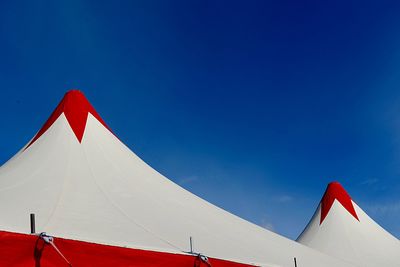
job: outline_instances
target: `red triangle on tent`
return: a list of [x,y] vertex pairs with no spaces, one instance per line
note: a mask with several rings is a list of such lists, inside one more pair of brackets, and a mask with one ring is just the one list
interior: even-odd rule
[[324,194],[320,203],[321,203],[321,213],[320,224],[323,224],[322,223],[328,214],[335,200],[335,199],[340,202],[343,207],[355,218],[359,221],[359,219],[355,210],[350,196],[341,185],[340,183],[336,182],[331,182],[328,186]]
[[81,142],[84,134],[88,113],[90,113],[103,125],[109,130],[112,131],[110,129],[103,120],[86,98],[82,92],[78,90],[71,90],[66,93],[61,101],[45,123],[26,148],[33,144],[37,139],[47,131],[63,112],[70,126],[79,142]]

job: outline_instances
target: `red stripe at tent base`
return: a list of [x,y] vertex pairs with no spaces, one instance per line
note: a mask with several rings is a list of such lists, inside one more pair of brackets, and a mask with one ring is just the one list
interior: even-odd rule
[[[163,266],[164,267],[205,267],[209,265],[195,256],[151,251],[147,250],[133,249],[85,242],[60,238],[55,238],[54,242],[62,255],[53,247],[38,236],[32,235],[0,231],[0,266],[25,267],[59,267],[68,266],[68,260],[73,267],[111,267],[124,266],[147,267]],[[246,267],[253,266],[213,258],[209,258],[209,262],[212,267]],[[61,256],[65,256],[65,259]]]

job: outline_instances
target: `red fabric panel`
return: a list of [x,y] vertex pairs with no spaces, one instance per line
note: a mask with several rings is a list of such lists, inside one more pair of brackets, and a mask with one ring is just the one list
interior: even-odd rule
[[102,124],[111,132],[112,132],[83,94],[83,93],[78,90],[69,90],[65,95],[61,101],[45,123],[26,148],[26,149],[32,144],[51,127],[61,114],[64,113],[68,121],[71,128],[75,134],[79,142],[81,142],[83,137],[89,112]]
[[340,184],[341,183],[335,182],[331,182],[328,186],[320,203],[321,203],[321,211],[320,224],[323,224],[322,223],[328,214],[333,204],[335,199],[339,201],[344,208],[356,219],[359,220],[355,210],[350,196]]
[[[111,267],[124,266],[147,267],[163,266],[164,267],[207,267],[208,265],[195,256],[126,248],[91,243],[60,238],[55,238],[54,243],[60,251],[72,265],[74,267]],[[67,262],[57,252],[51,245],[46,243],[39,237],[34,235],[22,234],[0,231],[0,266],[25,267],[59,267],[68,266]],[[212,267],[246,267],[253,266],[223,260],[210,258],[209,261]]]

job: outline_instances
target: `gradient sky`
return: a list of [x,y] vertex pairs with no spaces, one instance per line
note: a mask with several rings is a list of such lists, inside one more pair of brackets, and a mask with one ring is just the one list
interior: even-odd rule
[[195,1],[0,1],[0,69],[1,101],[0,164],[5,162],[33,137],[68,89],[81,89],[97,110],[121,140],[153,167],[177,183],[205,199],[239,216],[291,238],[296,238],[311,217],[328,183],[334,180],[340,181],[356,202],[379,223],[396,236],[400,235],[400,2],[366,1]]

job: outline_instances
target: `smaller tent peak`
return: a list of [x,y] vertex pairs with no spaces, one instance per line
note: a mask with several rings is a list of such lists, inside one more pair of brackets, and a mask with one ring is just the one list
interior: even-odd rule
[[83,92],[81,90],[74,88],[73,88],[69,90],[64,94],[68,95],[66,94],[82,94],[83,96]]
[[335,181],[330,183],[329,183],[320,203],[321,207],[321,212],[320,223],[321,225],[328,214],[335,200],[337,200],[355,219],[359,220],[353,204],[352,200],[350,196],[342,186],[339,182]]
[[341,195],[345,195],[346,197],[351,199],[350,195],[347,192],[343,187],[338,181],[333,181],[329,183],[324,194],[324,197],[334,196]]
[[73,96],[77,96],[82,97],[86,99],[86,98],[84,94],[81,90],[77,89],[71,89],[69,90],[65,93],[64,98],[67,97]]
[[58,106],[63,105],[64,110],[66,108],[73,109],[77,109],[86,108],[84,107],[91,104],[89,102],[81,90],[73,89],[66,92],[63,98],[59,104],[60,105]]
[[106,128],[111,131],[110,129],[103,120],[90,103],[86,98],[84,94],[80,90],[74,89],[66,92],[63,98],[45,123],[26,148],[27,148],[31,145],[45,133],[53,124],[59,117],[63,112],[70,126],[79,142],[82,141],[86,125],[87,118],[89,112]]

